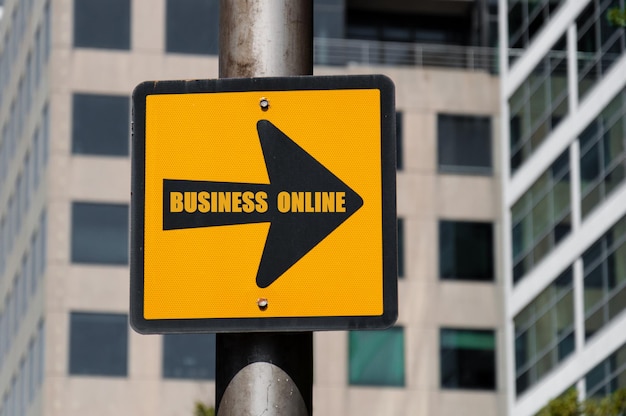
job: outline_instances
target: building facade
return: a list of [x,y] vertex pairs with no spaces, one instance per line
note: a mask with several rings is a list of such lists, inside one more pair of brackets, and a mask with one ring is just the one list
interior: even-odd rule
[[503,198],[504,266],[506,329],[508,413],[513,416],[533,415],[552,398],[572,387],[576,388],[580,397],[601,397],[626,385],[626,181],[626,29],[611,23],[607,15],[612,8],[624,8],[624,1],[588,0],[538,1],[500,1],[501,107],[503,145],[501,149]]
[[[139,335],[128,328],[129,295],[128,244],[130,94],[136,85],[145,80],[217,78],[218,0],[5,0],[0,35],[0,416],[110,414],[192,415],[195,401],[214,404],[214,335]],[[502,254],[501,189],[502,166],[500,162],[500,90],[494,49],[497,8],[492,0],[378,1],[319,0],[315,2],[315,71],[316,75],[384,73],[394,81],[396,88],[398,156],[399,321],[387,331],[317,332],[314,337],[314,413],[327,415],[502,415],[506,407],[504,307],[501,296],[506,270]]]

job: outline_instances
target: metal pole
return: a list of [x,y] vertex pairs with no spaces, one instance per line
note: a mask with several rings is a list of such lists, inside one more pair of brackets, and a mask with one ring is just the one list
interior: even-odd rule
[[300,333],[249,333],[217,334],[216,365],[216,399],[218,416],[254,416],[258,415],[271,416],[312,416],[313,347],[312,332]]
[[244,77],[256,77],[312,75],[313,69],[313,13],[312,0],[220,0],[219,78]]
[[[218,416],[246,416],[250,415],[279,416],[312,416],[313,344],[313,332],[289,333],[251,333],[216,334],[216,404]],[[311,75],[313,70],[313,11],[312,0],[220,0],[219,78]]]

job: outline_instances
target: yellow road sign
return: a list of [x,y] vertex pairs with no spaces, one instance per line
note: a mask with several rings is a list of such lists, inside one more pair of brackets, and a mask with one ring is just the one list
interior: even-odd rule
[[137,87],[133,95],[133,168],[131,216],[131,323],[139,332],[176,332],[340,329],[386,327],[395,321],[397,313],[395,179],[395,116],[392,82],[384,76],[342,76],[145,82]]

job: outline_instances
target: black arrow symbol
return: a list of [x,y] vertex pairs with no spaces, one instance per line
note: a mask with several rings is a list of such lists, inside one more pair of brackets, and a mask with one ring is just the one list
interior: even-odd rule
[[[362,198],[348,186],[269,121],[261,119],[256,125],[270,184],[257,184],[163,179],[163,230],[271,222],[256,278],[257,285],[262,288],[269,286],[360,208],[363,204]],[[200,208],[202,196],[205,204]],[[297,207],[295,199],[300,199]],[[178,204],[175,208],[172,201]]]

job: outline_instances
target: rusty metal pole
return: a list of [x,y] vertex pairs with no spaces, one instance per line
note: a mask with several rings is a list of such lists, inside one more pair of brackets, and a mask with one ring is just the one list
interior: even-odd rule
[[[313,332],[278,333],[269,332],[216,334],[216,404],[218,416],[312,416],[313,344]],[[220,78],[313,75],[313,0],[220,0],[219,73]]]
[[312,0],[220,0],[219,78],[312,75],[313,71],[313,11]]

